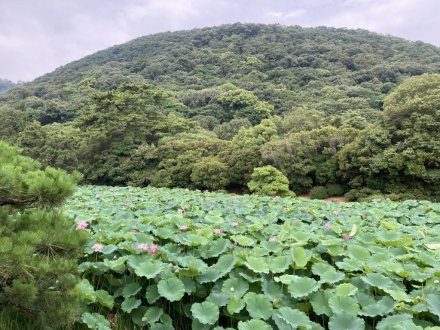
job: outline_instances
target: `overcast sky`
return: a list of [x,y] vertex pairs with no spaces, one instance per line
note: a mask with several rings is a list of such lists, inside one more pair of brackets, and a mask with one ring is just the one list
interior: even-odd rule
[[0,77],[12,80],[31,80],[64,64],[113,45],[125,42],[137,37],[158,32],[186,29],[238,22],[279,23],[286,25],[345,27],[350,28],[362,28],[385,34],[389,34],[412,40],[420,40],[440,46],[440,0],[0,0]]

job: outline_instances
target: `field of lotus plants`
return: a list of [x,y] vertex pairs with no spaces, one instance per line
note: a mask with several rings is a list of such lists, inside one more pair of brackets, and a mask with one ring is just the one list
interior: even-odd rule
[[233,195],[175,189],[84,186],[80,188],[66,207],[66,214],[74,218],[76,229],[90,231],[92,235],[79,268],[82,278],[76,289],[84,302],[83,323],[91,329],[109,329],[118,327],[118,322],[128,322],[130,329],[170,330],[175,329],[237,329],[241,330],[306,329],[356,330],[361,329],[440,329],[440,204],[421,201],[392,202],[387,200],[367,203],[331,203],[313,200]]

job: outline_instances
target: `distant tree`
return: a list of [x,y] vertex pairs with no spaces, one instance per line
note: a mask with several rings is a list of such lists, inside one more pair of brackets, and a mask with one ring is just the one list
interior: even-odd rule
[[425,197],[438,199],[440,194],[440,138],[440,74],[427,74],[417,77],[409,78],[385,99],[383,115],[380,122],[373,127],[368,128],[352,143],[343,148],[338,158],[342,176],[348,179],[353,189],[365,186],[387,193],[409,193],[411,189],[415,196],[425,195]]
[[278,196],[295,196],[289,189],[289,183],[287,178],[282,172],[271,166],[264,166],[262,167],[258,167],[254,169],[250,180],[247,185],[250,191],[254,193],[259,195]]
[[197,163],[195,163],[192,169],[191,178],[192,181],[197,188],[215,190],[224,189],[227,185],[229,181],[228,176],[227,166],[217,157],[205,157],[200,159]]
[[234,118],[246,118],[253,124],[258,124],[263,119],[268,118],[272,113],[274,107],[264,101],[260,101],[253,93],[243,89],[232,89],[223,93],[218,96],[218,100],[228,115],[227,116],[228,120]]
[[270,164],[280,169],[288,177],[292,190],[298,193],[308,191],[313,185],[324,185],[337,180],[336,174],[338,169],[337,162],[337,154],[342,147],[353,140],[358,131],[354,129],[341,129],[330,126],[327,126],[309,131],[304,131],[287,135],[280,139],[275,139],[267,143],[261,147],[261,152],[263,160],[266,164]]
[[224,151],[221,155],[221,157],[228,166],[230,179],[233,184],[245,186],[249,180],[254,168],[258,167],[263,165],[262,156],[260,151],[260,147],[277,135],[277,129],[274,123],[268,119],[264,119],[260,124],[247,129],[241,128],[238,134],[234,136],[230,144],[229,148]]
[[75,231],[72,221],[54,208],[62,203],[73,192],[77,178],[67,175],[63,171],[48,167],[41,171],[39,163],[27,157],[21,156],[18,150],[0,141],[0,239],[1,243],[0,256],[0,311],[9,315],[14,319],[31,319],[35,329],[49,329],[72,325],[78,313],[78,307],[73,290],[76,281],[75,272],[86,236],[83,232]]
[[85,175],[87,179],[97,183],[120,184],[127,181],[127,175],[120,166],[138,146],[147,143],[155,143],[161,138],[168,135],[173,135],[191,129],[191,123],[182,117],[171,113],[182,106],[162,92],[153,89],[148,85],[130,85],[122,86],[114,91],[98,93],[93,96],[91,107],[83,112],[76,121],[76,125],[85,134],[79,149],[82,159],[79,168]]
[[232,140],[233,137],[238,134],[238,133],[242,127],[244,128],[248,128],[252,127],[252,125],[248,119],[244,118],[235,118],[237,119],[232,119],[231,121],[224,123],[216,127],[215,127],[214,131],[220,139],[227,140]]

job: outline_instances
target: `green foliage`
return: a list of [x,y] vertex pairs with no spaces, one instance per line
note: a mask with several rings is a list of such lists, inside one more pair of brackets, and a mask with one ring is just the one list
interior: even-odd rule
[[198,162],[194,164],[191,175],[191,179],[195,186],[199,188],[205,188],[213,190],[217,190],[225,188],[228,183],[228,179],[227,166],[216,157],[204,157],[206,158],[201,158]]
[[296,192],[303,192],[308,190],[315,185],[324,185],[334,180],[338,167],[336,158],[340,149],[354,138],[358,131],[352,128],[348,129],[342,129],[331,126],[325,126],[318,129],[289,134],[280,139],[275,139],[261,147],[261,152],[264,162],[270,164],[279,169],[288,177],[292,189]]
[[59,211],[51,208],[62,203],[73,192],[77,178],[68,176],[63,171],[48,167],[41,171],[40,164],[30,158],[19,155],[19,150],[0,141],[0,241],[2,242],[0,250],[0,310],[2,315],[12,319],[19,318],[23,324],[32,319],[33,327],[43,329],[59,328],[70,325],[75,321],[78,310],[76,298],[73,289],[76,282],[75,271],[78,258],[87,235],[73,230],[72,222]]
[[[214,186],[245,190],[254,168],[269,165],[281,170],[288,177],[290,189],[298,193],[306,192],[315,186],[342,185],[345,190],[359,191],[366,188],[394,198],[421,198],[439,200],[439,96],[440,51],[437,47],[359,30],[288,27],[277,25],[233,24],[217,27],[152,35],[107,49],[65,66],[32,82],[15,87],[0,96],[0,138],[19,145],[25,154],[39,160],[43,165],[82,171],[86,182],[95,184],[206,188],[211,185],[197,168],[195,181],[191,180],[194,164],[201,165],[206,157],[214,157],[227,167],[221,169],[222,177]],[[202,141],[193,141],[197,135]]]
[[325,187],[327,191],[328,196],[342,196],[344,193],[344,189],[342,185],[338,184],[330,183],[332,184],[329,184]]
[[330,195],[326,187],[322,186],[316,186],[311,189],[309,194],[311,199],[324,199],[330,196]]
[[440,109],[439,105],[440,75],[436,74],[429,74],[409,79],[406,81],[387,97],[383,114],[379,123],[366,129],[351,143],[345,146],[338,156],[341,174],[353,188],[358,189],[363,186],[385,193],[408,194],[416,198],[430,198],[435,200],[439,199],[440,135]]
[[[82,219],[93,219],[90,225],[94,234],[86,248],[86,256],[78,268],[84,278],[76,289],[89,304],[81,320],[91,328],[107,326],[113,315],[151,329],[290,329],[294,328],[317,329],[353,329],[376,328],[387,329],[395,326],[416,328],[416,324],[428,329],[438,324],[440,311],[439,268],[439,238],[440,205],[424,201],[395,202],[384,200],[367,203],[334,203],[312,200],[249,195],[240,196],[180,189],[85,186],[76,193],[66,209],[66,214]],[[101,252],[94,252],[92,246],[98,243],[103,245]],[[154,253],[144,247],[158,245]]]
[[289,183],[287,177],[284,176],[282,172],[271,166],[256,167],[251,175],[251,179],[248,183],[248,187],[250,191],[258,195],[279,196],[293,196],[294,194],[289,191]]
[[0,77],[0,94],[3,93],[17,85],[17,84],[7,79],[1,79]]

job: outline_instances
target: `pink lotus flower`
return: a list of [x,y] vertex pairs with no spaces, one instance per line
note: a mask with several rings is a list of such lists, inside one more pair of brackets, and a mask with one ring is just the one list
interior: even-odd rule
[[81,221],[77,224],[76,229],[79,230],[85,230],[89,225],[90,224],[86,221]]
[[326,229],[330,229],[332,227],[331,223],[327,222],[322,226]]
[[239,226],[239,223],[238,222],[234,222],[230,225],[233,227],[235,227]]
[[349,234],[345,234],[344,233],[343,238],[348,241],[350,239],[350,235]]
[[148,244],[144,243],[140,243],[136,245],[136,248],[141,251],[148,251],[149,249],[149,248]]
[[101,252],[104,246],[104,245],[99,243],[95,243],[92,247],[92,250],[95,252]]
[[223,231],[220,229],[214,229],[213,233],[216,235],[221,235]]
[[133,233],[139,233],[140,232],[139,229],[135,229],[137,228],[133,229],[130,231]]
[[149,248],[149,249],[148,253],[151,254],[157,254],[157,249],[158,245],[156,244],[152,244]]
[[269,237],[269,239],[268,240],[273,242],[274,241],[278,241],[278,238],[276,237]]
[[184,231],[188,230],[190,228],[188,226],[184,225],[183,225],[179,227],[179,230]]
[[182,207],[183,210],[189,209],[190,207],[190,205],[188,204],[184,204]]

